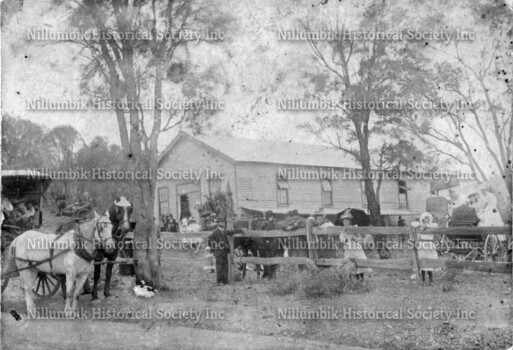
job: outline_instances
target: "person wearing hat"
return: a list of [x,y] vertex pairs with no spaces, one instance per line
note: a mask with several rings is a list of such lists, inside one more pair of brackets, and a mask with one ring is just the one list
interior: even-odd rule
[[267,230],[274,230],[275,228],[275,222],[274,213],[270,210],[269,210],[265,212],[264,216],[267,222]]
[[[418,234],[418,259],[430,259],[434,260],[438,259],[438,255],[434,241],[434,235],[423,232],[428,228],[435,228],[439,226],[435,223],[433,223],[433,215],[428,212],[423,212],[420,217],[421,226],[420,230]],[[441,269],[437,268],[427,268],[420,266],[422,281],[423,285],[425,282],[425,275],[427,271],[429,279],[429,284],[433,283],[433,271]]]
[[449,206],[448,211],[451,216],[454,209],[467,204],[467,200],[466,196],[461,193],[457,187],[449,189]]
[[324,228],[331,227],[335,226],[327,217],[325,213],[322,211],[318,210],[311,214],[309,218],[309,219],[313,219],[314,223],[314,226],[319,226],[320,228]]
[[225,222],[225,218],[220,216],[216,216],[214,221],[212,234],[208,237],[207,242],[211,252],[214,256],[216,261],[216,280],[217,284],[228,284],[229,280],[229,276],[228,255],[230,250],[229,247],[228,235],[232,235],[238,233],[244,233],[243,229],[225,230],[224,228]]
[[[504,223],[500,214],[497,208],[497,198],[494,194],[490,192],[488,184],[484,183],[480,185],[480,193],[476,208],[477,215],[480,219],[478,226],[504,226]],[[501,241],[506,241],[506,235],[500,235],[498,236]]]
[[9,220],[10,214],[8,214],[14,210],[14,209],[10,201],[5,197],[3,197],[1,203],[1,208],[2,212],[0,220],[2,223],[5,219],[6,220],[6,224],[10,224]]
[[[344,248],[344,258],[347,260],[352,258],[361,259],[368,259],[362,246],[362,240],[358,237],[352,234],[347,234],[344,229],[339,236],[340,241]],[[364,277],[364,273],[368,273],[372,272],[372,268],[358,267],[354,273],[357,280],[361,280],[363,283]],[[346,211],[348,212],[343,213],[339,220],[342,221],[343,226],[348,227],[358,225],[350,225],[353,218],[350,211]]]

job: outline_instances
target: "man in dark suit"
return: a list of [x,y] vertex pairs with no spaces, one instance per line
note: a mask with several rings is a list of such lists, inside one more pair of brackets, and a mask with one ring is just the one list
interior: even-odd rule
[[215,220],[212,233],[208,238],[208,245],[216,260],[216,267],[217,283],[228,284],[228,272],[229,274],[228,260],[229,248],[228,235],[232,235],[238,233],[243,233],[243,229],[227,230],[224,229],[225,219],[218,216]]

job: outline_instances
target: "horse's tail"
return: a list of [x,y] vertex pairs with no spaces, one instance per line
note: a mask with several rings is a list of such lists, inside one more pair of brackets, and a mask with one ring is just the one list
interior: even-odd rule
[[6,254],[4,262],[2,268],[1,275],[2,279],[5,278],[11,278],[19,276],[19,272],[17,271],[16,260],[16,246],[15,244],[18,237],[16,237],[11,244],[6,250],[4,253]]

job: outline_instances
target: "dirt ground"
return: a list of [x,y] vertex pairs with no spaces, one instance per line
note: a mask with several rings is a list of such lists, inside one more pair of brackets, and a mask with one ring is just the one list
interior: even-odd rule
[[[299,293],[278,296],[273,292],[295,268],[281,268],[275,281],[258,279],[254,271],[248,271],[244,281],[222,286],[215,285],[215,274],[203,269],[211,263],[203,251],[195,252],[189,249],[171,249],[162,249],[161,259],[164,275],[171,290],[157,293],[153,298],[136,297],[133,292],[134,279],[115,273],[113,283],[114,296],[106,300],[102,298],[99,303],[92,303],[88,294],[80,298],[80,315],[91,325],[99,325],[114,332],[119,331],[118,323],[135,324],[140,327],[156,327],[163,333],[182,327],[198,330],[198,348],[208,347],[210,337],[200,336],[199,330],[240,333],[240,343],[235,346],[226,345],[227,348],[245,348],[244,342],[251,338],[253,343],[246,348],[258,348],[256,335],[297,340],[296,346],[290,348],[301,348],[301,341],[314,341],[324,344],[336,344],[366,348],[399,349],[508,349],[513,343],[511,304],[511,275],[459,272],[451,283],[438,280],[433,285],[422,287],[414,280],[410,279],[411,272],[374,269],[365,281],[368,291],[361,293],[351,293],[325,298],[310,299]],[[27,318],[25,303],[18,279],[13,279],[2,296],[2,316],[9,318],[13,309],[23,318]],[[65,306],[60,292],[51,298],[35,300],[37,307],[45,310],[62,311]],[[317,316],[313,319],[291,318],[289,313],[311,310],[328,312],[328,317]],[[179,234],[163,233],[162,238],[169,246],[183,237]],[[2,330],[2,344],[9,345],[9,336],[4,319]],[[59,337],[59,330],[54,333],[47,337]],[[54,322],[43,319],[29,322]],[[67,324],[78,320],[65,320]],[[262,348],[270,348],[262,343]]]

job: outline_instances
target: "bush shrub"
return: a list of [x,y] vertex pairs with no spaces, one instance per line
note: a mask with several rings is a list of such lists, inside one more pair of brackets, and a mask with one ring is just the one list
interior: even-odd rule
[[271,292],[278,295],[287,295],[296,293],[307,298],[319,298],[348,293],[363,293],[369,291],[366,285],[350,275],[344,267],[332,267],[330,268],[323,268],[311,271],[305,271],[301,272],[297,271],[280,276],[280,279],[271,287]]

